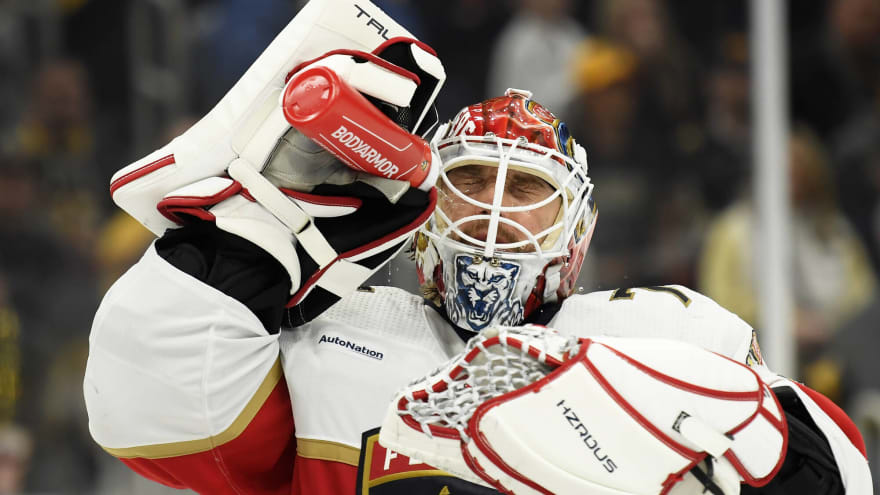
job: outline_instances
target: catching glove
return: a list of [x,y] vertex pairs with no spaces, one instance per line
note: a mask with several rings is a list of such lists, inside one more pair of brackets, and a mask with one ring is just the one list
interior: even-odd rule
[[472,338],[465,351],[432,374],[409,385],[391,404],[378,440],[385,447],[470,480],[513,494],[657,495],[711,493],[715,495],[739,494],[740,481],[757,486],[767,483],[780,468],[786,450],[787,430],[784,413],[770,388],[749,367],[685,343],[655,339],[619,338],[567,339],[543,327],[492,328]]

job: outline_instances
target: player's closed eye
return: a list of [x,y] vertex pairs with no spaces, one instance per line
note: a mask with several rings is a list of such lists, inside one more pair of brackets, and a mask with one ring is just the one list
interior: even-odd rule
[[[533,202],[540,201],[553,193],[553,187],[544,180],[526,173],[515,171],[509,171],[505,189],[505,194],[518,200]],[[471,165],[458,168],[448,173],[449,180],[455,188],[468,195],[473,195],[480,192],[495,181],[495,175],[484,167]]]
[[483,190],[487,184],[487,180],[483,177],[470,176],[451,181],[456,188],[466,194],[475,194]]
[[486,180],[486,173],[480,173],[479,169],[474,166],[466,166],[454,170],[448,173],[448,177],[451,183],[457,187],[468,185],[474,185],[484,183]]
[[510,180],[506,192],[512,195],[517,199],[524,200],[528,200],[531,202],[536,202],[548,197],[553,193],[553,188],[546,182],[540,178],[523,174]]

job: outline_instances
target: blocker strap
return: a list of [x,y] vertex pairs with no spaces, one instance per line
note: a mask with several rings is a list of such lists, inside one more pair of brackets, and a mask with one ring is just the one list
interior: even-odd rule
[[682,411],[672,429],[677,430],[682,436],[696,445],[716,458],[720,458],[731,446],[733,442],[732,439],[718,432],[713,428],[701,420]]
[[344,259],[339,259],[339,255],[320,231],[307,213],[303,209],[271,183],[245,160],[237,158],[229,167],[228,172],[230,176],[241,184],[253,198],[291,231],[299,244],[316,263],[319,271],[324,270],[315,284],[339,297],[349,294],[372,275],[372,269]]
[[372,274],[372,270],[364,266],[342,259],[341,259],[334,263],[326,270],[317,283],[318,286],[340,297],[349,294],[363,284]]
[[235,159],[229,167],[228,172],[231,177],[239,182],[253,198],[280,221],[289,228],[300,244],[320,268],[324,268],[339,255],[315,226],[310,217],[298,206],[247,162],[241,159]]

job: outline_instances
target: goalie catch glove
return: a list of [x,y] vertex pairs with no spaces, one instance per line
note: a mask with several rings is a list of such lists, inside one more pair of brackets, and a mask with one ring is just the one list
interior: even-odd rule
[[787,440],[785,417],[772,391],[749,367],[686,343],[659,339],[617,338],[568,339],[543,327],[490,328],[472,339],[464,352],[433,373],[410,384],[391,404],[378,438],[383,446],[475,482],[512,494],[658,495],[707,493],[729,495],[739,493],[741,481],[751,485],[765,485],[781,467]]
[[[345,0],[312,0],[298,13],[212,111],[171,143],[115,173],[110,190],[116,203],[157,235],[197,219],[215,222],[218,228],[246,239],[270,254],[287,271],[290,281],[289,307],[298,306],[293,324],[310,319],[358,285],[402,247],[408,234],[427,218],[436,203],[432,188],[437,168],[429,147],[419,135],[436,118],[431,105],[446,76],[436,54],[369,2]],[[323,141],[320,148],[304,136],[332,135],[336,142]]]

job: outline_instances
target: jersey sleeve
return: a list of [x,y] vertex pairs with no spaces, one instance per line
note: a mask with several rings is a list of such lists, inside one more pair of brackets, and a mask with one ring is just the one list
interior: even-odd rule
[[101,447],[143,476],[175,488],[189,488],[200,493],[290,494],[295,452],[294,426],[291,405],[279,358],[278,334],[268,333],[263,320],[239,300],[181,270],[159,255],[154,243],[142,258],[109,289],[96,313],[90,336],[90,351],[83,384],[91,435]]

